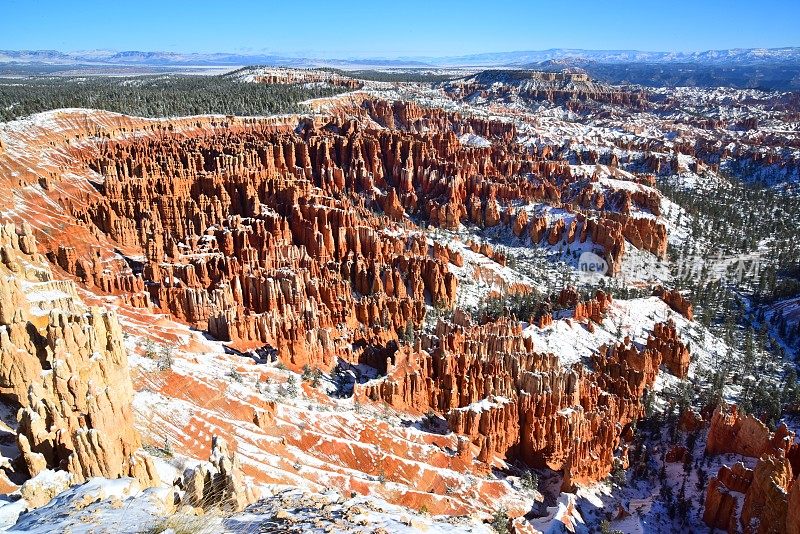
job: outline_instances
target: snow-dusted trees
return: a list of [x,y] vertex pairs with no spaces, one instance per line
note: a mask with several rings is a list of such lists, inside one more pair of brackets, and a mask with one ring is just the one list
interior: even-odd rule
[[165,76],[55,78],[30,78],[23,80],[0,80],[0,121],[5,121],[52,109],[77,107],[101,109],[138,116],[152,117],[181,116],[201,114],[260,115],[303,111],[301,101],[312,98],[336,95],[345,89],[329,86],[274,85],[243,82],[233,76],[189,76],[169,75]]

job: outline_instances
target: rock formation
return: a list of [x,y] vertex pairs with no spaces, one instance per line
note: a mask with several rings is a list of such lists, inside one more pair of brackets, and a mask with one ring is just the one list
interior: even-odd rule
[[[596,323],[601,323],[604,315],[612,301],[612,297],[601,290],[598,290],[594,298],[584,301],[574,301],[575,308],[573,318],[577,321],[581,321],[590,319]],[[561,292],[559,299],[559,303],[563,306],[569,306],[572,302],[565,296],[566,289]]]
[[343,87],[351,90],[360,89],[363,85],[360,81],[350,77],[337,74],[329,71],[323,70],[303,69],[305,70],[274,68],[258,68],[252,73],[248,75],[248,79],[257,83],[289,85],[313,83],[323,83],[338,87]]
[[690,363],[690,354],[688,349],[684,343],[679,339],[674,321],[670,320],[665,323],[659,323],[654,326],[653,335],[649,337],[647,345],[650,348],[662,354],[662,361],[672,375],[682,379],[687,377]]
[[766,455],[757,462],[753,474],[753,480],[746,494],[741,513],[740,521],[745,532],[752,532],[765,533],[783,530],[786,523],[788,501],[787,494],[793,478],[790,464],[785,457]]
[[227,442],[222,438],[213,436],[210,457],[208,462],[186,469],[177,484],[183,491],[180,501],[182,505],[208,510],[217,508],[227,512],[235,512],[240,511],[257,500],[258,496],[258,491],[245,482],[238,460],[233,453],[229,452]]
[[115,478],[125,476],[136,477],[145,486],[159,481],[150,458],[139,453],[140,437],[133,427],[132,389],[120,327],[113,312],[98,308],[87,308],[77,297],[73,283],[54,280],[45,258],[40,255],[29,227],[16,228],[12,223],[0,227],[0,394],[5,402],[18,407],[17,441],[29,475],[34,476],[46,468],[67,470],[75,484],[96,476]]
[[722,529],[732,534],[739,532],[749,533],[798,532],[800,525],[796,509],[791,506],[797,502],[798,485],[795,479],[798,473],[793,473],[789,461],[781,454],[776,456],[767,454],[758,460],[753,471],[738,463],[731,468],[723,465],[716,478],[711,480],[707,489],[703,515],[703,520],[709,527]]
[[[594,373],[579,364],[571,368],[562,367],[555,356],[537,353],[529,338],[523,336],[519,324],[507,318],[482,325],[473,324],[467,316],[457,312],[452,322],[439,320],[434,335],[422,335],[413,349],[407,347],[393,354],[385,379],[356,387],[355,396],[362,401],[383,401],[398,409],[420,413],[431,411],[442,414],[454,432],[468,436],[477,450],[479,461],[491,463],[495,457],[522,460],[531,465],[565,471],[565,487],[602,479],[610,472],[616,453],[621,452],[623,428],[641,415],[643,390],[652,386],[665,353],[666,341],[657,337],[669,329],[665,327],[653,333],[658,341],[641,352],[629,344],[603,348],[593,360]],[[598,302],[606,302],[600,294]]]
[[781,455],[785,456],[794,442],[794,434],[789,431],[785,425],[781,425],[774,434],[770,431],[765,424],[752,415],[740,415],[737,406],[723,404],[714,411],[707,437],[706,448],[707,454],[713,454],[732,453],[754,458],[761,458],[764,454]]
[[662,287],[657,287],[654,292],[654,295],[660,298],[673,309],[685,317],[689,320],[693,320],[693,310],[692,305],[687,298],[682,295],[679,291],[675,290],[668,291]]
[[786,530],[787,534],[796,534],[800,533],[800,483],[798,483],[798,478],[796,477],[788,497]]
[[685,432],[697,432],[703,428],[705,422],[702,415],[693,409],[686,409],[681,415],[678,425],[679,429]]
[[722,529],[732,534],[739,532],[737,515],[746,491],[752,482],[753,474],[752,470],[748,469],[741,463],[737,463],[731,468],[723,466],[716,477],[711,479],[706,490],[706,495],[703,513],[703,520],[709,527]]
[[707,525],[717,528],[724,528],[730,533],[740,532],[737,522],[745,533],[790,532],[800,532],[800,518],[790,504],[797,501],[798,473],[787,456],[797,448],[794,435],[782,424],[773,434],[762,422],[750,415],[740,416],[736,406],[721,405],[714,413],[708,433],[706,449],[707,454],[733,453],[758,458],[754,471],[747,469],[740,463],[730,468],[723,466],[716,478],[711,481],[707,491],[703,518]]
[[[338,359],[356,363],[362,356],[355,347],[385,344],[423,320],[426,304],[451,309],[458,285],[447,264],[463,263],[457,253],[444,255],[413,226],[412,218],[452,230],[464,223],[486,227],[505,225],[534,243],[589,242],[608,260],[611,275],[619,271],[627,243],[661,256],[666,251],[666,229],[661,222],[634,214],[633,206],[657,214],[659,205],[656,191],[596,191],[597,182],[573,175],[568,160],[555,158],[553,146],[530,149],[517,144],[514,122],[470,117],[406,101],[384,102],[360,93],[326,116],[260,119],[239,118],[156,121],[95,122],[88,116],[83,131],[70,122],[61,139],[34,138],[41,151],[59,149],[59,159],[69,161],[69,172],[53,170],[45,179],[60,185],[45,189],[68,236],[52,235],[54,225],[40,228],[48,258],[91,290],[120,296],[126,304],[169,314],[241,349],[271,346],[288,366],[331,368]],[[535,203],[580,206],[569,218],[550,221],[515,207]],[[21,181],[41,182],[18,163],[6,163]],[[479,250],[503,266],[507,259],[484,242]],[[475,147],[458,139],[465,134],[482,136],[490,142]],[[90,178],[75,184],[73,176]],[[124,135],[134,129],[143,135]]]
[[452,98],[465,100],[477,96],[487,98],[516,95],[527,101],[547,101],[563,105],[572,111],[587,110],[586,101],[613,103],[640,109],[647,102],[647,95],[643,92],[624,91],[605,85],[590,79],[586,73],[566,73],[552,72],[487,70],[470,78],[456,80],[445,85],[445,92]]
[[[563,471],[565,487],[603,479],[617,462],[624,465],[633,425],[643,412],[642,394],[652,387],[661,365],[680,378],[688,375],[689,353],[672,322],[657,324],[643,347],[628,340],[598,349],[590,365],[564,366],[555,355],[538,352],[517,321],[507,318],[476,324],[460,310],[436,323],[434,332],[417,333],[427,308],[453,309],[458,288],[455,271],[475,256],[416,226],[417,222],[450,230],[472,225],[507,233],[520,244],[558,248],[578,243],[606,257],[612,275],[620,271],[625,252],[631,246],[664,258],[668,229],[658,218],[662,206],[652,176],[615,182],[573,171],[572,156],[555,145],[519,145],[516,122],[466,116],[409,102],[392,102],[361,95],[314,118],[204,118],[157,121],[117,118],[98,123],[66,115],[70,126],[54,137],[37,138],[38,148],[66,168],[38,167],[0,157],[2,176],[46,199],[48,218],[37,226],[48,260],[92,292],[119,296],[122,304],[172,316],[240,349],[264,349],[293,369],[367,363],[386,376],[354,387],[358,402],[384,402],[403,412],[439,414],[460,437],[458,452],[438,462],[476,472],[502,459]],[[23,292],[4,282],[0,289],[0,321],[9,333],[3,347],[17,362],[0,376],[0,392],[20,405],[20,447],[31,474],[49,466],[67,468],[79,479],[95,475],[153,477],[153,467],[134,453],[140,442],[130,426],[130,389],[114,314],[77,305],[74,285],[47,279],[47,287],[64,293],[46,314],[27,314]],[[212,465],[186,471],[180,482],[186,505],[240,509],[253,498],[243,488],[237,464],[222,442],[214,441]],[[604,100],[637,107],[643,97],[596,87],[580,77],[566,80],[578,88],[529,87],[518,93],[533,100],[568,100],[574,112]],[[602,291],[586,301],[566,290],[558,298],[582,329],[594,331],[613,302]],[[731,442],[748,443],[751,426],[725,421],[715,415],[713,449],[721,451]],[[511,260],[482,237],[466,244],[499,268]],[[275,413],[247,408],[243,421],[265,431],[275,425]],[[735,448],[762,455],[782,449],[773,436]],[[677,291],[658,293],[673,308],[691,319],[691,306]],[[588,152],[574,159],[617,168],[618,156]],[[446,493],[437,476],[429,474],[420,493]],[[469,510],[455,498],[440,498],[440,510]],[[711,522],[729,525],[728,505],[719,504]],[[16,234],[20,251],[31,253],[31,230]],[[122,383],[120,395],[110,395],[107,380]],[[542,327],[554,321],[550,313],[533,319]],[[410,330],[416,342],[399,341]],[[752,500],[753,516],[763,503]]]

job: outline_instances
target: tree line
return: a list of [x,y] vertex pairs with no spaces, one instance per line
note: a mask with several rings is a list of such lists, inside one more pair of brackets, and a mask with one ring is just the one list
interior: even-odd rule
[[306,99],[334,96],[345,89],[327,86],[273,85],[242,82],[234,77],[222,75],[217,76],[159,75],[130,77],[58,77],[0,78],[0,121],[8,121],[44,111],[62,108],[92,108],[145,117],[164,117],[206,114],[245,115],[266,115],[280,113],[296,113],[308,110],[300,103]]

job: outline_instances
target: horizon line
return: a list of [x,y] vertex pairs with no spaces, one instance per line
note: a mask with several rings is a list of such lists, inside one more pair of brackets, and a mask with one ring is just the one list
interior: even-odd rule
[[[48,52],[68,55],[73,54],[102,53],[119,54],[128,53],[189,55],[225,55],[248,56],[285,56],[297,59],[407,59],[431,59],[456,58],[473,56],[507,54],[536,53],[561,51],[572,52],[606,52],[687,55],[729,51],[752,51],[761,50],[772,51],[792,49],[800,49],[800,45],[785,45],[786,46],[717,48],[701,49],[688,51],[676,50],[647,50],[632,48],[581,48],[563,47],[473,52],[439,55],[396,53],[396,55],[368,55],[364,52],[339,52],[326,56],[322,51],[274,51],[270,50],[250,51],[196,51],[181,51],[161,49],[128,49],[106,48],[79,49],[67,50],[51,48],[1,48],[0,52]],[[343,57],[339,54],[350,54],[349,58]]]

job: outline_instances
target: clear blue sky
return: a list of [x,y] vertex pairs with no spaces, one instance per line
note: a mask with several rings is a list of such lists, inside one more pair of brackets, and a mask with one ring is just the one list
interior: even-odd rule
[[446,55],[555,48],[630,49],[657,51],[697,51],[722,48],[800,46],[800,0],[659,0],[578,0],[558,1],[464,0],[460,1],[420,0],[323,1],[311,0],[251,1],[119,0],[0,0],[0,49],[51,49],[70,51],[98,49],[147,51],[280,53],[337,57],[351,55],[365,56]]

